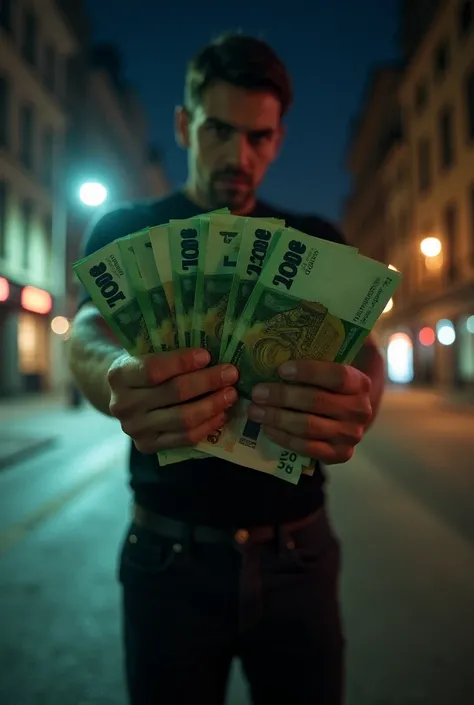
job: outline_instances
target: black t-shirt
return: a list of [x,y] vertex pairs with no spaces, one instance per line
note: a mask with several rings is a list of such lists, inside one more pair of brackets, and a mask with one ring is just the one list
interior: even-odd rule
[[[324,476],[322,467],[317,467],[312,477],[302,476],[297,486],[257,471],[245,468],[217,458],[206,458],[160,467],[156,455],[144,455],[138,452],[132,442],[130,458],[131,486],[138,503],[156,512],[193,523],[219,526],[248,527],[261,524],[274,524],[299,518],[312,512],[324,503]],[[116,239],[147,227],[165,223],[172,219],[182,219],[195,216],[203,212],[180,191],[159,201],[122,207],[104,215],[92,228],[85,244],[84,257]],[[329,223],[314,216],[304,216],[285,212],[258,201],[251,217],[275,217],[285,220],[287,225],[323,239],[343,243],[343,238],[339,231]],[[91,299],[83,290],[80,299],[80,305]]]

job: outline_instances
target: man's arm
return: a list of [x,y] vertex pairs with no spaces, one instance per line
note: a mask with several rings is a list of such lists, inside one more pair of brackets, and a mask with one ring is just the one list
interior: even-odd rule
[[370,428],[378,413],[383,394],[385,382],[385,370],[383,358],[377,346],[373,337],[369,335],[366,339],[361,349],[353,362],[353,366],[360,370],[371,379],[371,388],[370,397],[372,408],[372,417],[366,429]]
[[110,398],[110,388],[107,378],[107,373],[112,363],[119,357],[124,354],[124,350],[118,343],[97,309],[92,303],[86,303],[81,308],[74,319],[71,331],[69,351],[69,366],[76,385],[93,406],[98,410],[107,415],[111,415],[109,410]]

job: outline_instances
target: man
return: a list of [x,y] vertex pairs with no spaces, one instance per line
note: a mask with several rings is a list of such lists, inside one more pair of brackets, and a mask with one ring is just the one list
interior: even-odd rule
[[[194,444],[221,425],[227,410],[235,403],[237,371],[230,365],[208,366],[209,356],[204,350],[187,350],[133,358],[122,351],[85,293],[72,328],[70,365],[77,385],[96,408],[117,418],[132,441],[130,465],[135,508],[121,554],[119,577],[123,588],[123,623],[127,678],[131,705],[180,704],[223,705],[231,659],[240,656],[255,705],[300,704],[341,705],[343,697],[343,642],[338,603],[339,547],[325,512],[321,462],[335,464],[347,461],[377,411],[383,385],[383,365],[376,347],[369,338],[354,367],[303,360],[280,368],[281,384],[257,385],[250,414],[278,444],[316,459],[316,472],[294,486],[272,477],[212,457],[159,468],[157,450]],[[276,159],[283,137],[282,119],[293,98],[287,70],[269,46],[258,40],[238,35],[222,37],[201,51],[190,63],[186,77],[184,105],[176,110],[176,135],[188,155],[188,179],[184,189],[160,201],[116,210],[105,216],[92,228],[84,255],[125,234],[175,218],[185,218],[224,206],[241,215],[282,217],[289,225],[316,236],[341,243],[340,233],[320,218],[294,215],[256,200],[255,192],[271,163]]]

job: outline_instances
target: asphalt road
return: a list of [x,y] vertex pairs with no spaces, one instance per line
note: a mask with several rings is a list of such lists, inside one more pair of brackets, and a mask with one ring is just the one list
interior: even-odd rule
[[[330,469],[329,495],[333,518],[344,547],[342,594],[348,642],[348,705],[470,705],[474,700],[474,411],[442,405],[436,397],[413,393],[388,394],[379,422],[363,442],[352,463]],[[130,498],[126,487],[125,444],[114,422],[89,412],[72,419],[62,442],[38,456],[0,472],[0,702],[4,705],[124,705],[118,613],[119,593],[115,578],[117,550],[127,519]],[[228,705],[249,705],[237,667],[229,689]]]

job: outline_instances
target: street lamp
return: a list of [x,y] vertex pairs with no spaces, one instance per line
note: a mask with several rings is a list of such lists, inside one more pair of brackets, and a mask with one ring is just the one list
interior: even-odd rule
[[423,255],[428,258],[432,258],[436,257],[441,253],[442,247],[441,242],[438,238],[434,237],[428,237],[422,240],[420,245],[420,249]]
[[80,200],[86,205],[90,207],[96,207],[103,204],[107,197],[107,190],[104,185],[99,182],[86,182],[80,187],[79,194]]

